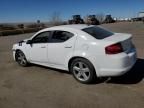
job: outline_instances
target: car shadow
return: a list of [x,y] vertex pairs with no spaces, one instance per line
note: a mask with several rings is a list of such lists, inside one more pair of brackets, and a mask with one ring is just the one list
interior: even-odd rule
[[[97,78],[92,84],[92,85],[95,84],[105,83],[120,84],[136,84],[140,82],[144,79],[144,59],[142,59],[138,58],[136,63],[130,71],[123,75],[118,77],[109,77]],[[43,66],[34,64],[30,65],[32,66],[36,66],[47,69],[51,70],[56,71],[63,74],[71,74],[71,73],[66,71],[53,68]]]
[[144,77],[144,59],[141,59],[139,57],[136,63],[130,71],[123,75],[118,77],[113,77],[109,80],[105,83],[123,84],[136,84],[142,81]]

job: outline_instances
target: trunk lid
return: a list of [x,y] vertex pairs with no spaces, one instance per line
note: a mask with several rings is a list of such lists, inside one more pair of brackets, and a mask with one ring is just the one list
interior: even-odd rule
[[133,49],[134,45],[133,46],[132,41],[131,38],[132,40],[132,35],[130,34],[119,33],[115,33],[115,34],[111,36],[104,39],[102,39],[110,44],[113,44],[120,43],[122,46],[124,52],[129,52],[132,47]]

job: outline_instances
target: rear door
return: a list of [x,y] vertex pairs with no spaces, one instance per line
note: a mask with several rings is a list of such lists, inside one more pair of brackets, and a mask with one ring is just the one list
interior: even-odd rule
[[76,37],[73,33],[65,31],[53,31],[53,36],[52,34],[50,41],[49,39],[48,48],[48,60],[50,64],[55,65],[63,66],[66,58],[71,55],[72,55],[74,49],[74,45],[76,38]]

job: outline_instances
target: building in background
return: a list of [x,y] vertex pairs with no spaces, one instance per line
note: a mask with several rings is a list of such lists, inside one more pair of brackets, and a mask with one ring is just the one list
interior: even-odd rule
[[144,21],[144,12],[139,12],[137,17],[136,18],[132,18],[132,21]]
[[144,17],[144,12],[139,12],[138,15],[138,17]]

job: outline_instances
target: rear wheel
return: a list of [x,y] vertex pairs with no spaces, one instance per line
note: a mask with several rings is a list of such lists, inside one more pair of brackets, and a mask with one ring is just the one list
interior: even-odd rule
[[72,73],[75,79],[82,83],[83,83],[87,84],[92,82],[96,79],[96,75],[95,70],[93,66],[88,60],[81,58],[76,58],[78,59],[74,59],[71,64],[70,69],[70,70]]
[[28,63],[26,58],[23,52],[21,51],[17,51],[15,55],[16,60],[19,65],[24,67],[28,66]]

